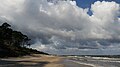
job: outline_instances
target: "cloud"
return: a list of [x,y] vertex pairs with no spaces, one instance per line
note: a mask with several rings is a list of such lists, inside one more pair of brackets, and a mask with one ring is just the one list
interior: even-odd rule
[[[0,17],[4,22],[6,18],[9,22],[9,23],[13,25],[13,29],[21,31],[25,34],[27,34],[32,40],[33,48],[35,48],[39,50],[51,53],[64,54],[85,54],[89,53],[94,54],[98,54],[96,53],[102,54],[100,50],[103,49],[107,49],[102,51],[109,51],[109,48],[114,48],[112,49],[116,48],[117,51],[120,48],[115,46],[119,46],[120,40],[120,18],[117,16],[120,16],[120,5],[115,2],[111,2],[101,1],[103,2],[98,1],[91,5],[91,9],[89,8],[84,9],[77,6],[75,1],[58,1],[54,2],[53,0],[48,2],[46,1],[48,0],[11,0],[13,1],[5,0],[0,0],[1,1],[0,6]],[[93,12],[93,15],[91,16],[90,17],[87,13],[89,9]],[[106,52],[102,53],[104,54]]]

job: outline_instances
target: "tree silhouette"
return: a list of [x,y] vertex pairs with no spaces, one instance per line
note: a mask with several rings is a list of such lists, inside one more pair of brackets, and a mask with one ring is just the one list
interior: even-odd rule
[[30,40],[27,36],[18,31],[13,31],[10,27],[12,26],[7,23],[3,23],[0,27],[0,44],[5,45],[17,47],[24,47],[22,46],[26,47],[24,46],[30,46],[29,42]]
[[39,51],[29,48],[26,47],[32,45],[28,42],[32,39],[29,39],[27,35],[25,35],[18,31],[16,31],[12,29],[11,30],[11,25],[9,25],[9,24],[5,22],[6,23],[3,23],[0,27],[0,57],[4,57],[8,56],[6,57],[13,56],[19,56],[26,55],[34,53],[38,54],[38,53],[42,54],[46,54],[48,53],[40,52]]

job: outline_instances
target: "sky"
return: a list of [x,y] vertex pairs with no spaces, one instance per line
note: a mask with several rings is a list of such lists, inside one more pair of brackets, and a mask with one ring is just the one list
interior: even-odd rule
[[[109,2],[113,1],[120,4],[120,0],[76,0],[76,4],[78,7],[85,8],[91,8],[91,4],[93,4],[97,1],[107,1]],[[92,13],[90,9],[88,12],[89,15],[92,15]]]
[[60,54],[73,55],[106,55],[110,54],[113,55],[120,54],[120,17],[119,19],[120,13],[120,1],[118,0],[103,0],[105,1],[97,0],[78,0],[74,1],[58,0],[11,0],[13,1],[7,0],[0,0],[0,24],[1,24],[6,21],[10,24],[11,24],[13,29],[19,31],[20,31],[24,34],[28,35],[31,40],[32,48],[52,54],[57,54],[62,55]]
[[77,4],[77,6],[84,8],[87,8],[92,6],[90,5],[97,1],[109,1],[109,2],[113,1],[117,3],[120,3],[120,0],[76,0]]

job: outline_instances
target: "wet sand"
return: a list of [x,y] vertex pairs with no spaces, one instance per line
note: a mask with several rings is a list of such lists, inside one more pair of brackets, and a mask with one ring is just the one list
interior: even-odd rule
[[60,63],[64,65],[64,67],[93,67],[93,66],[82,64],[77,63],[69,60],[70,59],[65,59]]

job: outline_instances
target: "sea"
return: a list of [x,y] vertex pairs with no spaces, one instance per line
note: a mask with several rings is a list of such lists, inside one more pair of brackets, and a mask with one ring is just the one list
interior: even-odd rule
[[119,59],[120,56],[115,57],[117,56],[64,56],[67,58],[65,61],[69,62],[67,61],[75,63],[82,65],[86,65],[92,67],[120,67],[120,57]]

